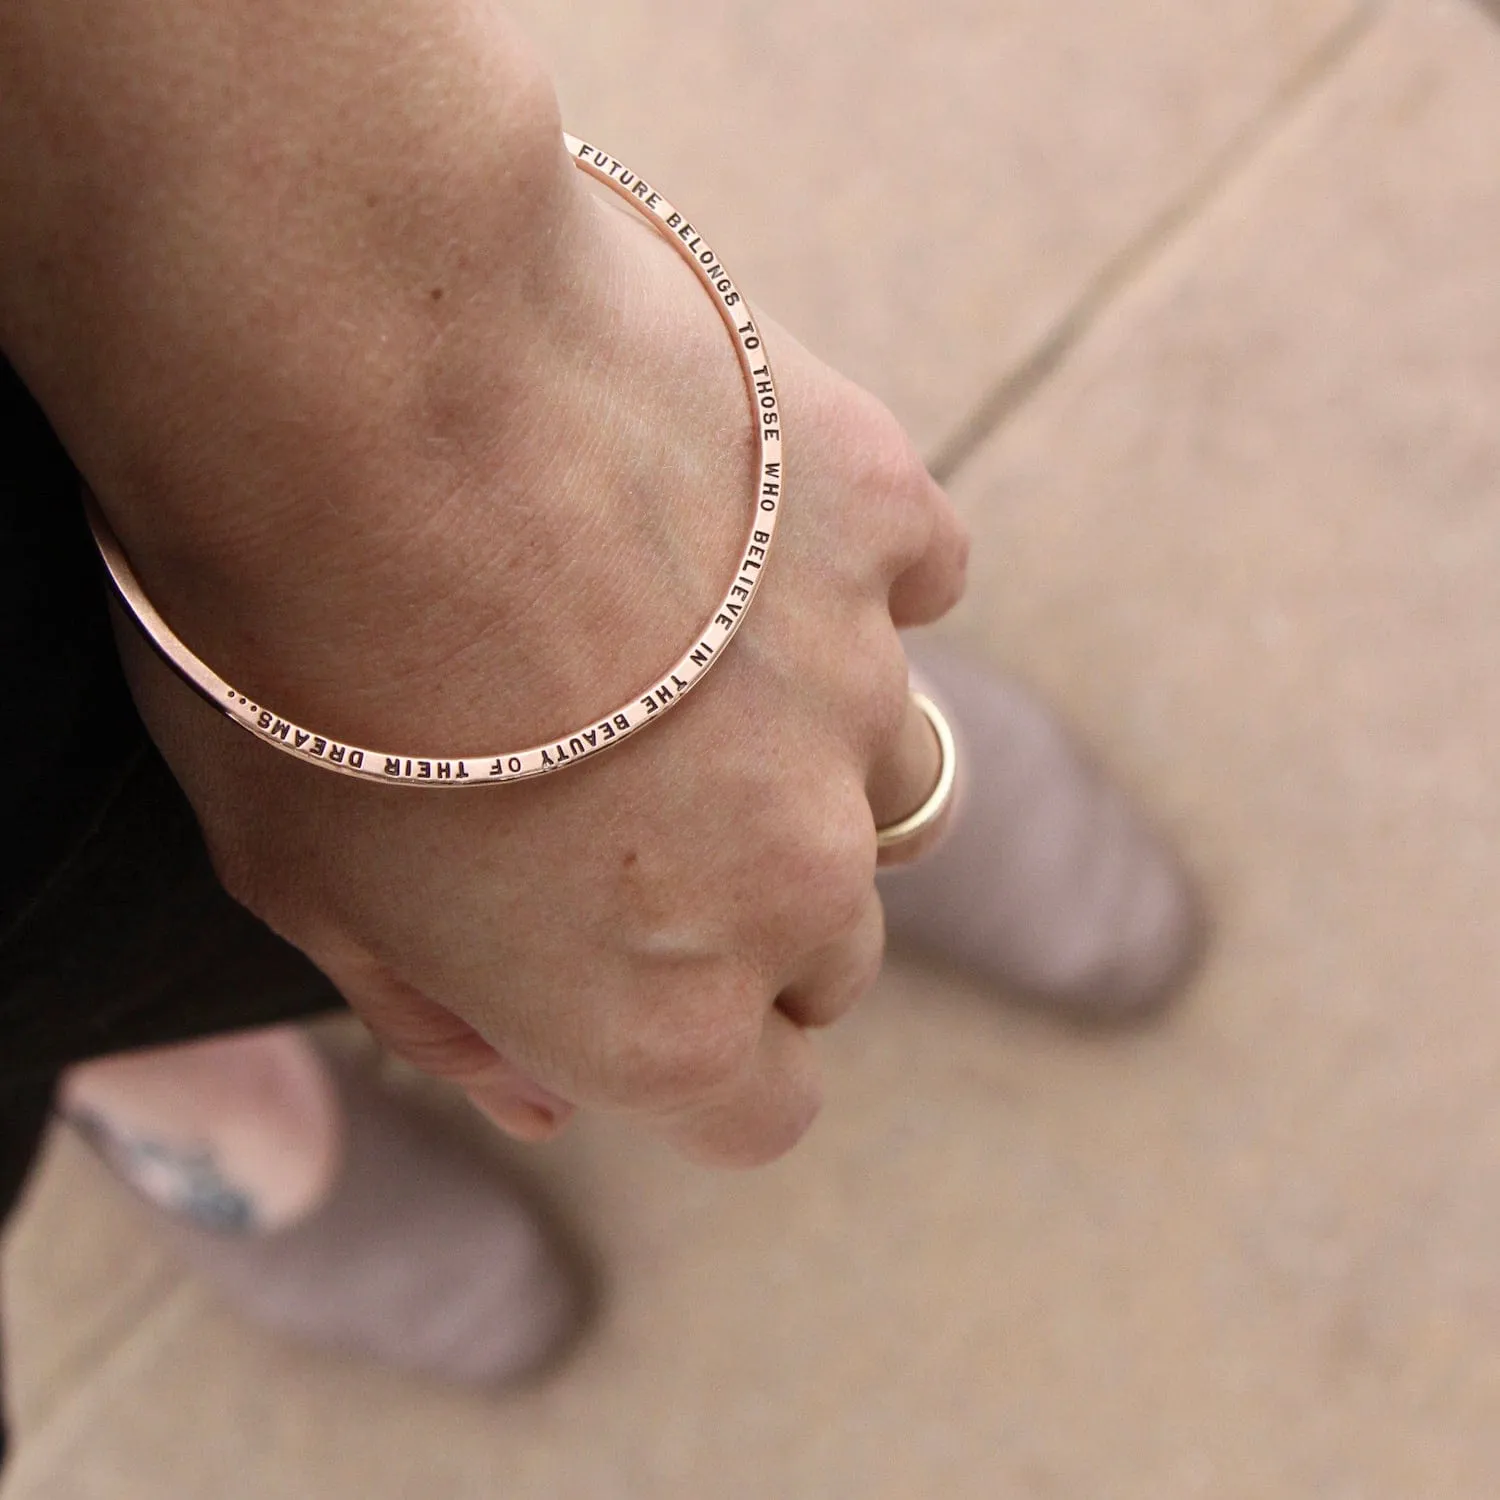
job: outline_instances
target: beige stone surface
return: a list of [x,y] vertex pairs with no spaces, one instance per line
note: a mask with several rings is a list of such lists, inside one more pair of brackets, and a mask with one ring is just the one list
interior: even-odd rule
[[517,0],[511,7],[532,32],[556,76],[570,130],[597,140],[656,183],[707,232],[749,294],[814,350],[890,403],[926,452],[934,450],[982,396],[1069,308],[1085,284],[1216,165],[1217,156],[1258,120],[1351,19],[1374,11],[1364,0],[1128,0],[865,0],[764,0],[760,3],[706,5],[689,0],[610,0],[582,12],[549,0]]
[[[1203,873],[1218,923],[1216,950],[1189,1003],[1156,1028],[1120,1035],[1069,1032],[933,970],[895,963],[870,1004],[829,1036],[826,1118],[790,1160],[750,1177],[700,1174],[634,1137],[592,1121],[535,1158],[610,1267],[603,1325],[572,1367],[538,1390],[494,1400],[442,1392],[277,1345],[230,1322],[191,1287],[157,1288],[148,1252],[104,1215],[100,1194],[64,1155],[46,1173],[8,1262],[24,1439],[4,1500],[118,1500],[283,1495],[613,1500],[954,1498],[1478,1500],[1500,1489],[1500,1261],[1500,774],[1500,316],[1499,27],[1462,0],[1404,0],[1377,23],[1117,295],[1083,340],[962,472],[954,492],[976,528],[975,588],[956,631],[1046,687],[1178,832]],[[84,1351],[92,1317],[117,1318],[108,1258],[93,1251],[66,1275],[51,1263],[75,1233],[142,1257],[152,1311],[100,1344],[90,1373],[52,1351],[51,1319]],[[1124,4],[1100,35],[1153,68],[1152,6]],[[703,56],[687,92],[713,98],[713,58]],[[634,12],[621,3],[596,20],[615,39]],[[1019,335],[997,314],[996,370]],[[1232,38],[1249,23],[1205,7]]]
[[95,1365],[171,1291],[176,1274],[147,1229],[89,1152],[70,1134],[54,1134],[37,1171],[20,1230],[7,1242],[3,1264],[4,1328],[8,1350],[19,1353],[20,1367],[7,1389],[13,1415],[23,1430],[40,1426],[75,1387],[91,1378]]

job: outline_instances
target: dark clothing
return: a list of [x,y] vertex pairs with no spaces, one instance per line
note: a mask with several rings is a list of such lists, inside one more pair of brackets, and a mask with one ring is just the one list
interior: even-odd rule
[[284,1021],[327,1010],[340,1003],[326,980],[311,964],[227,896],[214,878],[193,814],[134,712],[114,650],[105,603],[105,583],[82,515],[78,476],[41,412],[9,367],[0,359],[0,701],[8,732],[0,741],[0,1227],[15,1202],[45,1127],[56,1077],[67,1065],[90,1057]]

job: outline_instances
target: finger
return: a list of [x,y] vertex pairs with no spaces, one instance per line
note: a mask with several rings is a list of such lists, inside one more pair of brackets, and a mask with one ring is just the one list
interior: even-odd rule
[[465,1093],[474,1107],[502,1132],[524,1143],[537,1144],[556,1138],[575,1114],[574,1107],[538,1085],[501,1055],[493,1053],[490,1065],[478,1071],[469,1082],[453,1079]]
[[541,1142],[558,1134],[574,1113],[574,1107],[502,1055],[467,1023],[372,960],[354,959],[322,964],[350,1004],[389,1050],[424,1073],[459,1086],[479,1111],[505,1133],[528,1142]]
[[790,1150],[804,1135],[822,1107],[822,1083],[815,1051],[806,1032],[775,1007],[769,1010],[754,1053],[741,1071],[692,1103],[651,1119],[652,1129],[688,1157],[705,1165],[721,1167],[751,1167],[766,1164]]
[[969,551],[969,532],[942,489],[924,473],[920,482],[926,484],[926,500],[931,512],[931,532],[922,555],[895,578],[889,592],[889,606],[892,620],[900,628],[929,624],[941,618],[958,603],[964,592]]
[[776,1007],[796,1025],[806,1028],[827,1027],[847,1013],[872,986],[882,966],[885,944],[884,912],[878,895],[872,890],[853,930],[809,957],[794,980],[777,996]]

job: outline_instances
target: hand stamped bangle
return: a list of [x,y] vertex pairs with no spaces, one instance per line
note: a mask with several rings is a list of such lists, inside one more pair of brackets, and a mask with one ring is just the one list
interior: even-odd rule
[[730,332],[746,384],[757,443],[758,469],[748,535],[727,593],[686,652],[663,676],[618,708],[565,735],[532,748],[464,757],[429,753],[389,752],[350,744],[294,723],[222,679],[184,644],[148,600],[117,539],[91,496],[85,491],[87,515],[106,569],[123,605],[158,653],[194,690],[238,724],[278,750],[332,771],[377,782],[453,788],[522,780],[562,769],[619,742],[660,717],[700,681],[733,637],[755,595],[774,535],[783,493],[782,427],[776,386],[760,331],[741,293],[696,228],[648,183],[604,152],[565,133],[564,142],[576,166],[629,202],[693,268]]

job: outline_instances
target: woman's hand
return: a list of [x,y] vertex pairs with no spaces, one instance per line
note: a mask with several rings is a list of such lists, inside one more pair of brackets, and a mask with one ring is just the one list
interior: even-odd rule
[[[547,107],[525,131],[519,185],[496,184],[497,205],[451,164],[445,122],[484,112],[451,59],[447,94],[413,139],[370,129],[395,197],[351,190],[348,164],[314,192],[298,189],[285,227],[203,210],[204,193],[294,191],[284,164],[343,149],[352,128],[342,94],[300,111],[298,151],[280,141],[239,185],[169,179],[158,191],[186,209],[131,230],[131,275],[155,297],[54,278],[52,295],[107,333],[95,361],[58,349],[68,318],[26,322],[14,276],[0,298],[22,365],[69,442],[154,601],[182,638],[232,682],[300,721],[354,742],[475,753],[564,733],[610,707],[680,654],[722,593],[752,517],[752,413],[725,329],[692,274],[650,230],[598,198],[566,160]],[[748,620],[711,675],[658,725],[604,755],[537,782],[451,793],[371,786],[318,771],[255,743],[190,695],[126,629],[122,638],[139,705],[194,805],[227,888],[321,965],[387,1043],[428,1071],[458,1082],[507,1129],[539,1137],[581,1105],[630,1112],[699,1160],[762,1162],[791,1146],[814,1117],[820,1093],[809,1031],[841,1016],[874,979],[883,946],[873,831],[923,799],[933,776],[932,748],[910,709],[898,627],[935,620],[960,596],[966,546],[961,526],[888,413],[769,324],[762,328],[782,392],[787,484],[776,545]]]

